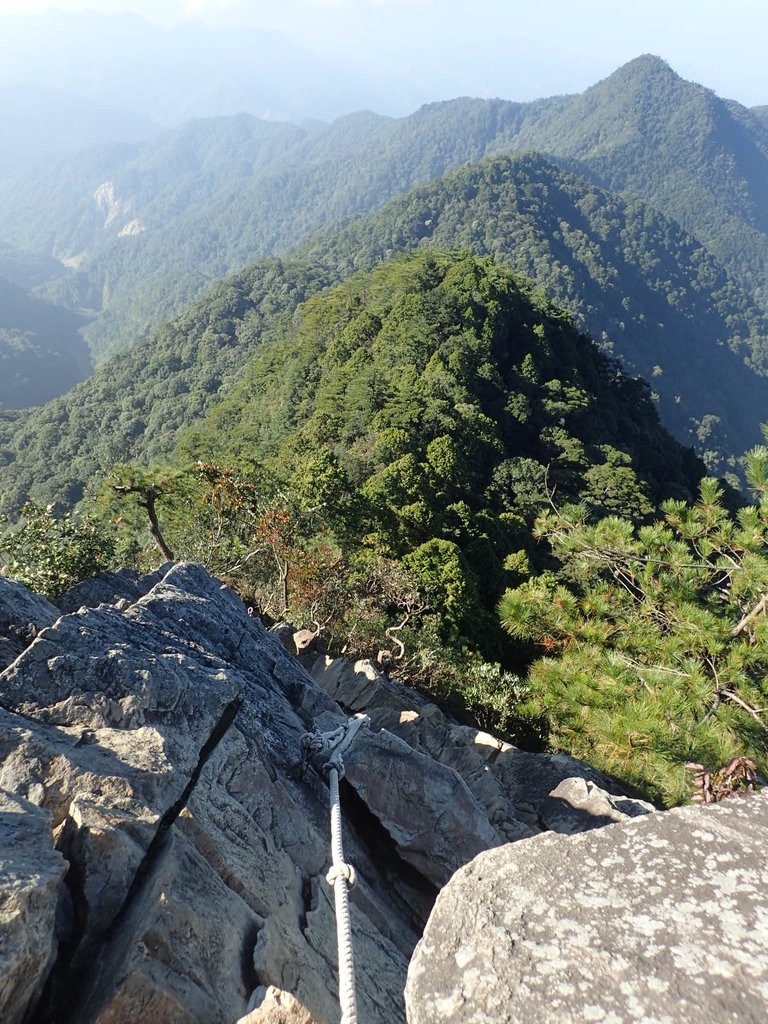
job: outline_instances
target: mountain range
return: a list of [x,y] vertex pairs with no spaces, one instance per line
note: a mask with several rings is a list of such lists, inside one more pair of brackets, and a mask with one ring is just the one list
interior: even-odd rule
[[[54,255],[78,272],[57,286],[83,305],[107,312],[140,334],[155,317],[176,312],[211,279],[239,269],[251,259],[286,251],[324,227],[369,213],[396,195],[487,156],[536,149],[604,188],[641,197],[696,236],[755,299],[765,305],[768,215],[768,130],[759,116],[677,76],[659,57],[640,57],[582,94],[528,103],[463,99],[430,105],[403,119],[361,113],[310,129],[258,121],[250,116],[194,122],[142,144],[102,149],[40,169],[39,173],[0,183],[0,214],[5,242]],[[114,325],[106,331],[94,325],[91,337],[96,354],[127,342]],[[152,300],[137,308],[135,292],[152,278]]]
[[[428,105],[405,119],[358,112],[327,125],[301,126],[260,121],[248,115],[195,121],[141,142],[94,149],[0,182],[0,252],[32,254],[59,269],[35,285],[35,295],[89,316],[83,333],[102,369],[70,395],[25,416],[5,414],[5,493],[14,505],[28,492],[76,496],[109,457],[148,457],[170,452],[180,431],[230,388],[254,350],[308,293],[414,246],[464,247],[507,264],[542,287],[632,373],[649,377],[663,420],[682,442],[695,445],[715,472],[726,472],[745,448],[757,442],[766,394],[768,263],[768,130],[764,109],[747,110],[677,76],[661,59],[645,55],[582,94],[524,103],[463,99]],[[213,281],[268,256],[292,254],[299,262],[261,263],[211,291]],[[91,407],[111,425],[124,418],[126,426],[106,441],[86,412]],[[43,481],[35,449],[68,478]],[[229,300],[256,287],[258,315]],[[211,333],[227,341],[211,346]]]

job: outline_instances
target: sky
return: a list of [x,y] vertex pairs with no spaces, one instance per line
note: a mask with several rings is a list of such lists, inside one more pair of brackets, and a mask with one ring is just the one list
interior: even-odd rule
[[106,13],[133,12],[168,27],[190,18],[201,18],[210,26],[244,25],[281,31],[302,45],[326,57],[357,61],[395,76],[400,71],[418,85],[421,103],[461,95],[495,96],[522,101],[584,89],[643,52],[663,56],[680,75],[748,106],[768,104],[768,75],[764,53],[768,32],[768,4],[763,0],[636,0],[632,3],[615,0],[337,0],[56,0],[0,0],[0,14],[34,14],[55,7],[70,12],[88,9]]

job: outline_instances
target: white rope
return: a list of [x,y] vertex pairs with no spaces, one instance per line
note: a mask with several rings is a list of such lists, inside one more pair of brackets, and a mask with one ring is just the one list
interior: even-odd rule
[[329,777],[330,795],[331,838],[332,865],[326,877],[334,892],[337,933],[339,976],[339,1000],[342,1014],[340,1024],[357,1024],[357,1016],[353,952],[348,897],[348,891],[356,880],[354,868],[344,860],[339,780],[344,775],[343,754],[349,747],[359,729],[370,721],[367,715],[357,714],[344,725],[331,732],[306,734],[302,737],[301,744],[306,756],[315,753],[330,753],[329,759],[322,767]]
[[336,768],[332,767],[329,772],[331,811],[331,842],[333,863],[326,880],[333,886],[336,916],[339,975],[339,1000],[342,1013],[341,1024],[357,1024],[357,1016],[354,965],[348,898],[348,887],[352,885],[354,880],[354,872],[344,860],[341,830],[341,814],[339,792],[339,774]]

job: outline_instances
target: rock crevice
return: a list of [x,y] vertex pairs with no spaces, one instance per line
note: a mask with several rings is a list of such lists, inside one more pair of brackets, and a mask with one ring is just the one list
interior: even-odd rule
[[[348,710],[365,708],[373,727],[346,753],[343,789],[345,853],[360,879],[350,895],[361,1019],[373,1024],[403,1024],[406,968],[440,886],[485,849],[540,833],[539,819],[553,788],[573,776],[600,790],[601,816],[624,816],[605,780],[573,759],[525,753],[447,719],[435,705],[364,664],[355,667],[316,658],[310,673],[229,592],[197,565],[169,564],[147,578],[130,572],[109,574],[65,596],[59,609],[0,578],[0,793],[19,825],[0,849],[1,911],[13,937],[0,952],[0,1016],[11,1023],[208,1024],[288,1020],[330,1024],[337,1020],[336,935],[332,893],[324,877],[330,863],[327,781],[313,769],[300,778],[301,736],[310,729],[329,730],[346,721]],[[18,828],[36,836],[36,856],[20,867]],[[584,825],[553,814],[547,827],[575,831]]]

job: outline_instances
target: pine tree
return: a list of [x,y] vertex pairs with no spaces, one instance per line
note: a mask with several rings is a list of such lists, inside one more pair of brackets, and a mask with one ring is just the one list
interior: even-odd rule
[[758,501],[732,514],[726,508],[717,481],[704,478],[696,504],[671,499],[663,505],[664,519],[642,527],[618,516],[591,523],[585,505],[551,509],[536,522],[537,538],[548,541],[560,567],[506,592],[499,606],[503,626],[515,637],[537,643],[542,655],[531,667],[532,710],[548,715],[552,742],[669,805],[690,798],[694,782],[690,762],[714,771],[739,757],[754,759],[762,772],[768,764],[768,616],[768,448],[759,447],[747,456],[747,475]]

